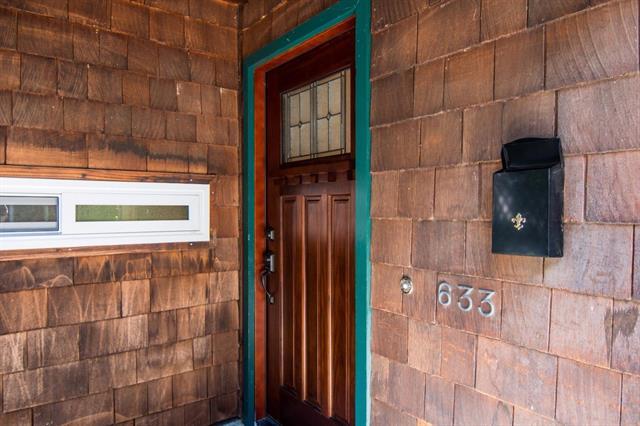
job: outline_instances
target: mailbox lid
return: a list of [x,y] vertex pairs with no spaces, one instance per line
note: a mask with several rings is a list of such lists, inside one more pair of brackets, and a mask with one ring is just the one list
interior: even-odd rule
[[535,256],[558,256],[550,250],[550,224],[549,219],[550,207],[553,202],[551,198],[550,185],[552,169],[542,169],[495,172],[493,180],[493,214],[492,247],[493,253]]

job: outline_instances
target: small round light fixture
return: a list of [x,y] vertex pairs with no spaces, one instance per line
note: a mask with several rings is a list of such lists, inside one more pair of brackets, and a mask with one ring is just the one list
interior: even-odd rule
[[412,281],[410,277],[406,275],[403,275],[400,281],[400,288],[403,294],[411,294],[413,290],[413,285]]

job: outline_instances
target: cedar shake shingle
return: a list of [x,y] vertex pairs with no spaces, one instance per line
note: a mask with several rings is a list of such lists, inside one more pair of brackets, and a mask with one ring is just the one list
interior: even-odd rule
[[373,263],[372,268],[371,303],[373,308],[401,314],[403,305],[402,293],[398,289],[398,284],[400,279],[403,275],[403,267],[387,265],[380,263]]
[[57,84],[57,72],[55,59],[41,57],[30,55],[22,55],[21,62],[21,88],[23,91],[47,94],[52,94],[56,92]]
[[579,11],[589,5],[589,0],[566,0],[550,2],[545,0],[529,0],[529,8],[528,25],[532,26]]
[[462,111],[449,111],[443,113],[423,118],[420,122],[420,141],[421,145],[420,162],[420,166],[438,166],[443,165],[456,164],[460,162],[462,149]]
[[453,420],[454,394],[454,383],[437,376],[433,376],[426,374],[425,409],[424,418],[429,422],[435,424],[451,424]]
[[88,377],[87,361],[83,361],[43,368],[10,374],[3,377],[4,389],[12,389],[4,394],[4,411],[12,411],[23,408],[74,398],[88,394]]
[[478,165],[470,166],[447,168],[440,168],[436,170],[435,179],[435,219],[463,220],[476,219],[479,215],[479,200],[480,170]]
[[443,5],[430,8],[420,14],[418,24],[418,64],[430,59],[445,55],[455,51],[460,50],[475,44],[480,41],[480,22],[481,18],[480,7],[480,0],[452,1]]
[[598,222],[640,223],[640,151],[627,152],[588,156],[587,161],[586,192],[586,220]]
[[546,288],[535,286],[526,286],[513,283],[503,283],[502,289],[503,290],[501,338],[509,342],[529,348],[545,351],[548,345],[551,298],[551,291]]
[[83,423],[97,425],[107,425],[113,423],[113,395],[111,391],[103,393],[70,400],[35,408],[33,416],[34,421],[34,425],[65,424]]
[[414,115],[418,116],[435,113],[442,110],[444,98],[444,58],[419,65],[415,68],[414,87]]
[[429,374],[440,374],[441,367],[442,328],[438,326],[419,321],[409,320],[408,333],[408,366]]
[[79,337],[79,327],[75,325],[73,326],[65,326],[31,331],[27,333],[28,351],[27,350],[28,365],[30,369],[34,368],[66,363],[79,360],[79,351],[78,347]]
[[613,317],[612,355],[611,366],[616,369],[635,374],[640,374],[640,360],[637,349],[640,344],[640,324],[638,321],[640,314],[640,303],[615,301]]
[[545,267],[544,282],[549,287],[566,289],[575,292],[621,298],[629,298],[631,294],[631,280],[633,229],[629,226],[623,226],[599,224],[569,224],[564,227],[564,254],[562,258],[545,259]]
[[177,321],[177,339],[180,340],[197,337],[205,335],[206,325],[206,306],[196,306],[196,307],[180,309],[176,311]]
[[637,119],[637,112],[640,108],[640,79],[637,75],[632,77],[612,80],[560,91],[558,93],[558,136],[562,139],[563,149],[566,153],[587,153],[638,148],[638,134],[640,134],[640,124]]
[[176,310],[172,311],[168,311],[153,313],[148,316],[148,328],[149,344],[154,345],[174,342],[177,341],[177,325]]
[[73,22],[78,22],[91,25],[96,25],[105,27],[109,26],[109,0],[96,0],[89,2],[82,0],[69,0],[68,7],[69,20]]
[[115,415],[115,422],[121,422],[145,415],[148,411],[148,397],[147,384],[144,383],[124,388],[116,389],[114,393]]
[[18,18],[18,31],[17,46],[19,51],[39,55],[69,59],[73,59],[72,36],[72,27],[68,22],[58,19],[50,18],[34,14],[19,13]]
[[457,425],[468,425],[489,424],[498,426],[507,426],[512,425],[513,413],[514,407],[508,404],[480,393],[473,389],[464,386],[456,385],[455,390],[454,417]]
[[371,67],[371,74],[373,78],[391,72],[399,71],[410,67],[415,63],[416,57],[416,40],[417,24],[416,15],[393,25],[384,31],[373,35]]
[[609,357],[611,350],[611,332],[613,312],[613,299],[582,295],[553,290],[552,299],[549,351],[558,355],[594,365],[606,367],[609,363]]
[[482,103],[492,100],[494,95],[494,43],[490,43],[450,57],[446,60],[445,67],[444,104],[447,109]]
[[100,42],[100,51],[99,56],[101,64],[113,68],[122,69],[126,69],[128,64],[127,39],[125,36],[108,32],[100,32],[99,38]]
[[116,31],[126,33],[144,39],[149,37],[149,9],[140,5],[124,0],[112,0],[111,11],[111,28]]
[[207,369],[198,369],[193,371],[188,372],[173,376],[173,402],[174,406],[178,406],[202,399],[207,398]]
[[205,331],[207,334],[212,333],[218,333],[239,330],[240,324],[238,302],[235,301],[212,304],[206,306],[206,314]]
[[69,98],[86,99],[88,95],[88,71],[85,65],[60,60],[58,63],[58,95]]
[[105,283],[53,288],[48,291],[48,325],[56,325],[73,324],[88,321],[93,321],[119,317],[121,308],[119,283]]
[[200,274],[192,276],[159,278],[153,278],[150,280],[151,298],[151,308],[152,312],[182,308],[204,304],[206,303],[207,299],[208,274]]
[[138,382],[144,382],[185,372],[193,369],[193,360],[192,343],[189,339],[181,342],[144,348],[137,351],[137,372]]
[[502,119],[504,102],[497,102],[486,105],[465,109],[463,115],[463,139],[462,143],[463,147],[462,160],[466,162],[471,162],[487,160],[496,160],[500,158],[500,153],[502,145]]
[[149,15],[150,19],[149,32],[150,39],[173,46],[180,47],[184,46],[185,41],[184,36],[184,17],[177,14],[169,13],[154,9],[149,9],[150,14]]
[[554,88],[566,86],[581,82],[607,78],[638,70],[638,2],[633,0],[628,0],[611,4],[546,25],[546,88]]
[[430,168],[428,169],[417,169],[400,171],[398,181],[398,215],[402,217],[425,218],[432,218],[434,210],[434,191],[435,169]]
[[16,49],[17,27],[17,14],[15,10],[7,9],[3,8],[0,12],[0,47],[10,49]]
[[7,292],[32,289],[43,287],[55,287],[73,285],[73,258],[44,258],[40,259],[11,261],[0,262],[0,292]]
[[33,290],[0,294],[0,335],[15,332],[26,330],[41,328],[47,326],[47,290],[43,289]]
[[84,324],[80,326],[79,346],[81,359],[98,356],[128,351],[141,348],[147,346],[150,342],[150,338],[148,332],[148,327],[149,321],[146,315],[115,319]]
[[558,421],[568,424],[618,424],[620,420],[620,392],[622,378],[621,374],[609,370],[578,363],[574,361],[560,358],[558,366],[558,380],[556,417]]
[[21,55],[16,52],[8,51],[0,51],[0,65],[3,71],[0,75],[0,89],[17,89],[20,87],[21,69]]
[[481,11],[481,36],[482,40],[487,40],[518,31],[527,27],[527,0],[483,0]]
[[622,394],[622,403],[621,424],[632,424],[640,422],[640,376],[623,375]]
[[544,37],[542,27],[531,31],[522,33],[496,41],[495,64],[495,99],[502,99],[534,92],[544,88]]
[[43,129],[62,130],[63,126],[63,106],[62,99],[54,96],[20,93],[15,92],[13,96],[13,124],[17,126],[29,128]]
[[411,221],[406,219],[376,219],[372,221],[372,235],[371,239],[372,243],[371,256],[374,261],[399,265],[409,266],[411,263]]
[[412,415],[420,418],[424,417],[425,374],[406,365],[395,362],[390,362],[389,369],[389,397],[399,409]]
[[475,382],[476,351],[477,341],[477,335],[467,333],[448,327],[442,327],[442,354],[441,375],[447,379],[453,382],[469,386],[473,386]]
[[371,113],[371,121],[372,125],[391,123],[409,118],[413,115],[413,109],[414,69],[410,69],[386,76],[372,82],[371,93],[372,102]]
[[542,92],[509,101],[504,104],[502,124],[503,130],[502,135],[502,139],[505,144],[520,138],[529,137],[553,137],[555,130],[556,100],[553,92]]
[[378,171],[409,168],[418,167],[420,158],[420,122],[417,120],[412,120],[399,123],[386,127],[379,127],[372,129],[371,140],[372,171]]
[[371,322],[372,336],[371,350],[375,353],[402,363],[406,363],[408,359],[408,321],[406,317],[373,309]]
[[480,337],[478,343],[476,388],[481,391],[497,397],[502,400],[511,402],[552,418],[555,413],[555,400],[557,365],[557,359],[553,356],[539,352]]
[[5,374],[20,371],[25,369],[26,359],[26,350],[27,344],[26,333],[16,333],[14,334],[7,334],[0,336],[0,373]]
[[464,222],[432,221],[421,220],[413,222],[412,239],[412,258],[411,263],[415,267],[437,271],[460,272],[464,269],[464,232],[465,226]]

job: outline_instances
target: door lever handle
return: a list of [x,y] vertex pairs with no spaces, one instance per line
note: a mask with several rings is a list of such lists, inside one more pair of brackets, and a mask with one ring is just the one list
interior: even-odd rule
[[268,291],[267,286],[267,278],[270,273],[271,273],[268,269],[264,269],[261,273],[261,283],[267,298],[267,300],[269,304],[273,304],[275,303],[275,299],[273,295]]

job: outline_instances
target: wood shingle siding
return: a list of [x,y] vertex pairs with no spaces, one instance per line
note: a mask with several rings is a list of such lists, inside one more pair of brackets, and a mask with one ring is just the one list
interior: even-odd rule
[[[160,420],[175,424],[208,424],[235,416],[239,413],[239,345],[239,125],[239,62],[240,6],[222,1],[193,2],[155,1],[144,4],[132,1],[30,0],[17,2],[0,2],[0,169],[33,175],[36,165],[48,178],[69,173],[84,176],[97,172],[104,179],[158,179],[184,181],[184,175],[212,180],[211,214],[222,222],[213,227],[211,242],[190,248],[186,245],[137,248],[115,247],[66,252],[48,251],[0,256],[0,424],[55,424],[80,422],[99,425],[128,421],[144,424]],[[226,385],[208,389],[208,378],[219,375],[221,370]]]

